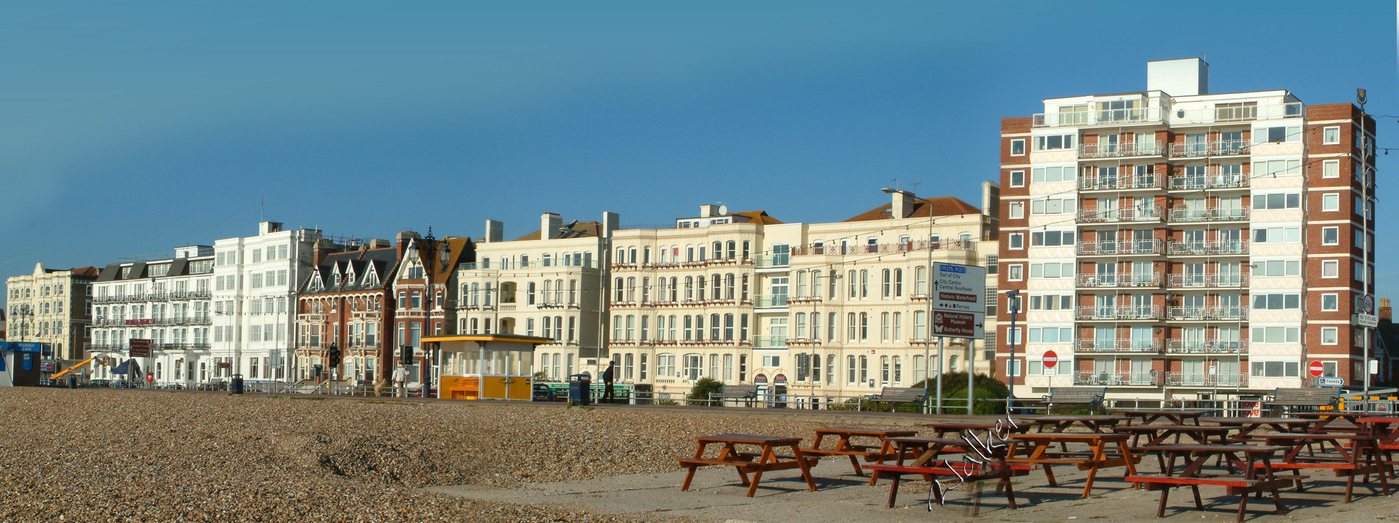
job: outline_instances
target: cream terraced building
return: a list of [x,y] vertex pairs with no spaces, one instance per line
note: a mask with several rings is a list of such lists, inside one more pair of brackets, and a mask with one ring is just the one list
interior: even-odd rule
[[43,355],[42,361],[46,368],[53,367],[40,374],[46,376],[88,358],[87,349],[91,341],[90,322],[92,310],[92,283],[98,272],[92,267],[57,270],[45,268],[42,263],[36,263],[34,271],[28,275],[10,277],[6,279],[8,319],[7,337],[9,341],[50,343],[52,353]]

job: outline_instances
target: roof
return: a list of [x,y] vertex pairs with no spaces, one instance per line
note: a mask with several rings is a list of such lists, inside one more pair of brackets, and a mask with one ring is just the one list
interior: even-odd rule
[[474,335],[460,335],[426,336],[420,339],[424,342],[477,342],[481,343],[498,342],[504,342],[527,343],[531,344],[530,350],[533,350],[535,346],[554,342],[551,338],[510,334],[476,334]]
[[[558,238],[597,237],[600,229],[600,223],[596,221],[583,222],[575,221],[562,226],[568,230]],[[524,241],[537,240],[541,239],[541,230],[537,230],[510,241]]]
[[[301,292],[308,295],[371,290],[384,290],[393,280],[392,273],[399,261],[397,247],[375,249],[346,251],[329,254],[315,269],[324,285],[322,290],[311,292],[306,290],[310,282],[316,275],[309,276],[301,285]],[[364,285],[364,277],[371,268],[378,278],[378,285]],[[355,279],[342,278],[340,285],[335,285],[333,275],[337,271],[341,274],[354,273]]]
[[748,223],[755,223],[765,225],[782,224],[783,222],[767,214],[765,210],[760,210],[756,211],[752,211],[729,213],[736,216],[742,216],[748,218]]
[[[977,215],[982,214],[980,209],[955,197],[939,197],[935,198],[915,198],[912,211],[902,218],[930,217],[943,216],[972,214]],[[845,220],[847,222],[882,220],[891,219],[892,202],[880,206]]]

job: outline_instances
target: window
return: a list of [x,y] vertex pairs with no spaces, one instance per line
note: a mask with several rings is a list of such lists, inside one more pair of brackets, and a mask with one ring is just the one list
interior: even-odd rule
[[1011,156],[1021,156],[1025,154],[1025,139],[1012,139],[1011,142]]
[[1323,145],[1334,145],[1339,143],[1340,128],[1337,126],[1323,128]]
[[1023,281],[1023,264],[1009,264],[1007,267],[1007,277],[1008,281]]
[[1253,309],[1258,310],[1296,310],[1300,309],[1300,294],[1277,293],[1279,294],[1256,294],[1252,295],[1253,301]]
[[1268,176],[1276,176],[1301,175],[1301,160],[1270,160],[1268,161],[1259,161],[1253,163],[1252,177],[1257,178]]
[[1024,219],[1024,202],[1009,202],[1009,219]]
[[1300,243],[1300,229],[1296,227],[1270,227],[1268,228],[1260,228],[1254,229],[1254,243]]
[[1322,227],[1322,244],[1330,246],[1339,245],[1339,231],[1338,227]]
[[1332,212],[1339,211],[1339,193],[1327,193],[1322,195],[1322,210]]
[[774,368],[781,366],[780,355],[762,355],[762,367]]
[[1324,345],[1338,345],[1338,327],[1323,327],[1321,330],[1321,343]]
[[1338,270],[1339,262],[1336,260],[1324,260],[1322,263],[1322,278],[1338,278]]
[[1339,167],[1340,163],[1339,160],[1329,160],[1323,161],[1322,168],[1322,178],[1339,178]]
[[1252,327],[1252,343],[1297,343],[1299,340],[1299,328],[1295,327]]
[[1285,127],[1283,126],[1253,129],[1254,143],[1260,143],[1267,142],[1272,143],[1295,142],[1300,142],[1302,137],[1301,126],[1295,126]]
[[683,376],[685,380],[690,381],[698,380],[701,374],[702,357],[698,354],[686,354],[684,358]]
[[1325,293],[1321,295],[1322,306],[1322,310],[1331,312],[1338,311],[1338,293]]
[[1032,168],[1031,173],[1031,181],[1035,183],[1050,182],[1074,181],[1075,177],[1075,166],[1061,166],[1059,167]]
[[1253,263],[1253,274],[1256,276],[1298,276],[1300,273],[1300,261],[1296,260],[1267,260]]
[[1009,171],[1010,187],[1023,187],[1025,184],[1025,171],[1021,170]]
[[1073,262],[1065,262],[1063,263],[1037,263],[1031,264],[1030,278],[1062,278],[1066,277],[1071,278],[1074,274]]
[[1073,245],[1074,241],[1075,231],[1053,231],[1031,232],[1031,246],[1058,246]]
[[1033,215],[1073,213],[1077,202],[1072,198],[1049,198],[1047,199],[1035,199],[1031,201],[1031,214]]
[[1010,233],[1009,236],[1009,249],[1024,249],[1023,233]]
[[1018,360],[1009,361],[1012,365],[1007,366],[1006,370],[1007,372],[1006,376],[1022,376],[1023,368],[1022,361]]
[[1034,136],[1034,146],[1035,150],[1048,150],[1071,149],[1075,147],[1075,134],[1066,134],[1064,135],[1042,136]]
[[[657,355],[656,370],[657,377],[668,377],[676,375],[675,366],[675,355],[667,353]],[[645,379],[645,355],[642,355],[642,363],[641,367],[642,379]]]
[[1251,361],[1252,372],[1252,376],[1257,377],[1269,377],[1273,378],[1288,377],[1299,377],[1300,363],[1295,361]]
[[1253,205],[1253,209],[1263,210],[1291,209],[1300,207],[1300,193],[1275,193],[1271,194],[1255,194],[1252,199]]

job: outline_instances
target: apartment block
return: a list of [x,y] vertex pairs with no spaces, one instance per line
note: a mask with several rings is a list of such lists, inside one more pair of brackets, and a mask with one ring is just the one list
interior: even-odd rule
[[[323,379],[355,384],[372,384],[391,375],[394,354],[393,333],[395,306],[391,287],[406,245],[390,246],[387,240],[375,240],[348,246],[347,250],[326,255],[298,290],[296,355],[298,362],[296,379],[311,382],[315,370],[321,370]],[[341,352],[340,367],[330,366],[328,350],[335,345]]]
[[91,341],[92,283],[98,272],[94,267],[66,269],[46,269],[41,262],[36,264],[32,274],[12,277],[6,279],[8,319],[7,335],[9,341],[45,343],[49,345],[41,356],[41,377],[60,371],[87,358],[88,345]]
[[[402,361],[402,351],[412,351],[412,364],[407,366],[409,383],[416,386],[424,382],[434,382],[436,374],[425,374],[436,362],[435,355],[425,352],[420,339],[426,335],[434,336],[455,334],[457,311],[454,307],[458,266],[475,260],[474,243],[468,238],[447,237],[439,240],[434,238],[429,228],[428,237],[420,238],[415,232],[406,231],[399,234],[397,240],[400,245],[406,245],[391,284],[395,295],[394,328],[395,355]],[[435,248],[425,247],[430,242]]]
[[[1351,324],[1356,302],[1373,282],[1373,250],[1366,261],[1364,245],[1373,241],[1373,174],[1366,180],[1362,163],[1368,161],[1373,173],[1374,121],[1350,103],[1307,105],[1287,90],[1210,94],[1207,64],[1197,59],[1149,62],[1146,91],[1045,99],[1043,114],[1001,120],[1000,291],[1019,289],[1020,303],[999,302],[998,366],[1012,371],[1018,396],[1039,396],[1051,386],[1107,387],[1110,397],[1162,398],[1255,397],[1279,387],[1314,386],[1306,367],[1318,360],[1325,373],[1358,386],[1363,378],[1365,331]],[[1043,354],[1055,351],[1058,364],[1046,369]],[[1010,331],[1012,309],[1017,310],[1017,330]],[[1015,365],[1007,364],[1014,343]]]
[[129,357],[128,341],[132,339],[150,339],[151,357],[137,359],[142,369],[151,373],[153,382],[162,385],[191,385],[208,382],[216,369],[211,354],[210,334],[214,261],[214,247],[194,245],[176,248],[172,257],[138,257],[108,265],[101,270],[93,284],[95,308],[92,355],[102,358],[93,365],[91,376],[96,379],[121,379],[111,372]]

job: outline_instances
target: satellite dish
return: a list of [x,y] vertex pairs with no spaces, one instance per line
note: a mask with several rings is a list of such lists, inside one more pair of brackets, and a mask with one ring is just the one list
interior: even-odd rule
[[726,205],[720,205],[718,209],[718,212],[720,215],[724,215],[728,214],[728,210]]

